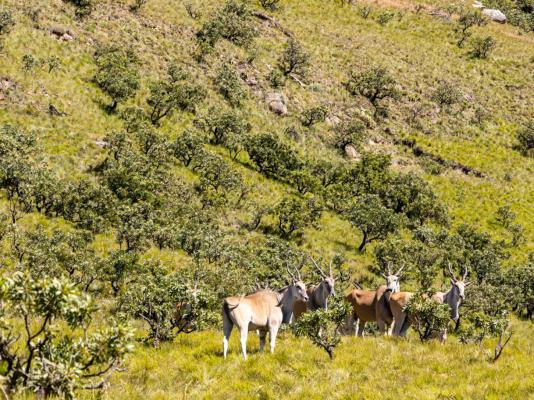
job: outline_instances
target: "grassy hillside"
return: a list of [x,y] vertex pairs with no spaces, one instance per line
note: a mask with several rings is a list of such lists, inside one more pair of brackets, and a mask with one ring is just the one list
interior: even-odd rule
[[[149,0],[135,13],[127,0],[98,0],[90,16],[77,18],[72,3],[60,0],[2,1],[2,6],[11,9],[16,24],[1,38],[0,77],[13,86],[0,92],[0,125],[10,124],[37,135],[39,162],[53,170],[59,179],[74,180],[96,176],[92,170],[108,154],[97,142],[125,128],[120,113],[132,105],[146,109],[151,82],[164,76],[167,66],[175,61],[190,73],[191,81],[207,89],[206,99],[192,112],[177,112],[154,128],[165,140],[174,141],[186,128],[195,129],[194,118],[211,114],[213,109],[230,109],[216,88],[218,67],[225,61],[238,71],[247,95],[237,112],[251,125],[251,135],[273,132],[305,159],[331,161],[349,168],[356,164],[331,145],[336,129],[333,122],[357,116],[368,123],[366,139],[359,150],[390,155],[394,173],[413,173],[425,179],[450,216],[450,232],[466,222],[496,241],[511,241],[511,233],[496,221],[495,213],[500,206],[509,206],[524,231],[518,244],[504,246],[511,257],[503,259],[504,268],[525,262],[534,250],[534,159],[515,150],[517,132],[534,119],[534,35],[512,26],[493,23],[471,29],[475,37],[493,36],[497,46],[486,60],[469,56],[470,47],[456,47],[454,31],[458,14],[446,19],[433,16],[430,12],[451,5],[443,1],[382,1],[343,5],[338,1],[282,0],[278,11],[264,11],[258,1],[249,1],[250,9],[268,13],[308,51],[311,63],[305,78],[290,79],[281,88],[271,88],[268,76],[276,68],[288,38],[275,24],[252,16],[258,35],[248,49],[222,39],[201,63],[197,60],[196,33],[224,2]],[[332,363],[310,343],[285,332],[280,338],[275,356],[254,354],[245,363],[238,357],[235,331],[230,360],[222,361],[219,331],[210,330],[176,338],[155,350],[138,342],[123,371],[115,374],[107,392],[82,392],[79,398],[277,398],[399,398],[459,399],[464,398],[531,398],[534,391],[533,367],[534,327],[531,322],[513,318],[514,337],[496,365],[486,362],[493,341],[486,341],[483,347],[460,345],[454,336],[444,347],[434,343],[421,345],[414,334],[407,341],[382,338],[345,338]],[[242,176],[248,190],[244,204],[226,206],[211,215],[235,247],[256,248],[276,231],[276,217],[267,215],[256,230],[247,229],[255,206],[273,207],[288,193],[299,196],[288,182],[263,175],[244,150],[234,159],[225,147],[206,143],[205,148],[221,157]],[[329,259],[339,253],[351,274],[366,282],[382,282],[368,268],[377,262],[372,252],[379,241],[371,243],[365,252],[357,252],[362,234],[340,214],[329,208],[316,223],[288,241],[300,249]],[[140,89],[114,112],[109,109],[110,100],[94,83],[95,66],[94,54],[99,45],[112,43],[134,50],[139,58]],[[351,72],[363,71],[381,66],[394,78],[399,97],[385,101],[387,116],[373,118],[374,108],[364,97],[351,95],[344,87]],[[183,270],[198,264],[183,248],[159,248],[152,243],[139,257],[159,261],[169,270]],[[47,230],[75,231],[75,224],[61,217],[27,210],[20,215],[16,225],[28,231],[40,225]],[[120,247],[113,225],[92,236],[90,246],[98,256],[105,257]],[[306,128],[300,121],[301,112],[315,106],[326,106],[328,119]],[[199,182],[198,172],[176,162],[169,169],[172,176],[192,187]],[[287,98],[288,116],[279,116],[270,111],[264,96],[277,91]],[[453,105],[440,107],[433,97],[442,84],[456,88],[459,97]],[[50,30],[57,25],[71,30],[73,41],[59,40]],[[7,215],[12,205],[3,190],[0,194],[0,210]],[[97,300],[108,310],[111,301],[107,293]],[[57,57],[61,65],[49,72],[50,57]],[[283,133],[293,127],[299,135],[296,141]],[[395,236],[407,239],[411,234],[405,227]],[[448,285],[448,279],[436,277],[435,286]],[[251,335],[249,348],[256,349],[258,340]],[[409,280],[404,287],[415,290],[416,280]],[[38,63],[25,69],[29,55]],[[51,104],[64,115],[50,115]],[[8,239],[2,241],[3,253],[9,252]],[[17,263],[4,254],[10,268]]]

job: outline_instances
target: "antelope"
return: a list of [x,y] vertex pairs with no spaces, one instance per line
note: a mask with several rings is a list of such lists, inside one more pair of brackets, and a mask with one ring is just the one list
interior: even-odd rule
[[381,274],[386,279],[386,285],[382,285],[374,291],[358,289],[354,289],[346,296],[346,300],[352,305],[353,309],[351,317],[357,327],[357,333],[355,325],[354,334],[363,337],[366,323],[376,321],[379,329],[382,334],[391,335],[393,319],[389,304],[389,300],[392,293],[397,293],[400,289],[400,283],[401,273],[404,267],[403,265],[396,273],[392,273],[390,264],[388,262],[387,271],[387,275]]
[[311,256],[309,257],[318,271],[322,279],[320,283],[307,289],[308,300],[306,302],[298,300],[295,303],[293,312],[295,319],[298,319],[301,315],[307,311],[314,311],[321,308],[326,309],[328,308],[328,297],[336,295],[334,287],[335,283],[335,279],[333,275],[332,266],[333,261],[332,259],[329,265],[329,274],[327,276]]
[[[465,298],[465,287],[471,283],[466,281],[468,270],[466,266],[461,279],[457,279],[451,267],[450,263],[448,263],[448,270],[451,275],[451,288],[446,292],[436,292],[431,298],[435,301],[441,304],[447,304],[450,309],[450,318],[456,322],[459,318],[459,307]],[[404,337],[410,325],[410,318],[404,310],[404,308],[414,293],[409,292],[400,292],[391,295],[390,300],[391,310],[393,314],[395,322],[394,333],[395,335]],[[437,334],[440,343],[444,343],[447,337],[447,328]]]
[[246,361],[247,355],[247,339],[249,330],[258,330],[260,335],[260,351],[264,350],[267,332],[269,333],[270,345],[270,353],[274,352],[277,333],[282,323],[291,323],[293,319],[293,309],[295,301],[299,300],[308,301],[306,287],[301,278],[299,270],[295,269],[297,273],[297,277],[287,268],[288,272],[292,279],[293,283],[278,291],[268,289],[260,290],[248,295],[239,297],[227,297],[224,301],[222,310],[224,339],[223,340],[223,349],[224,359],[227,355],[229,338],[234,325],[240,330],[240,339],[243,356]]

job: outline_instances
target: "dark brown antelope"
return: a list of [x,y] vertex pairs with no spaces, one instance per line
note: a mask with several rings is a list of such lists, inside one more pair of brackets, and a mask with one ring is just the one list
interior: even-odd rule
[[270,345],[270,352],[274,352],[276,337],[282,323],[291,323],[293,319],[293,309],[295,301],[299,300],[308,301],[305,285],[301,279],[300,272],[296,269],[297,275],[293,275],[288,267],[289,273],[293,283],[278,291],[267,289],[257,291],[247,296],[235,297],[229,297],[224,300],[222,312],[224,337],[223,342],[223,354],[226,359],[229,339],[234,325],[240,330],[240,340],[244,359],[247,359],[247,339],[249,330],[258,330],[260,335],[260,352],[264,349],[267,332],[269,333]]
[[376,321],[379,329],[382,334],[390,335],[393,327],[393,316],[390,309],[389,303],[390,295],[400,290],[400,283],[401,273],[404,267],[403,265],[396,273],[392,273],[389,263],[387,269],[387,274],[380,274],[386,279],[386,285],[382,285],[374,291],[358,289],[354,289],[346,296],[346,300],[352,305],[352,315],[348,317],[351,318],[349,325],[354,324],[354,334],[363,337],[366,323]]
[[312,286],[307,289],[308,299],[306,302],[298,300],[295,302],[294,311],[294,318],[298,319],[301,315],[307,311],[314,311],[321,308],[326,309],[328,308],[328,297],[336,295],[334,287],[335,281],[332,268],[333,258],[330,262],[329,267],[329,275],[326,275],[313,258],[310,256],[312,262],[318,271],[322,279],[318,285]]
[[[459,320],[459,307],[465,298],[465,287],[471,283],[466,281],[468,270],[465,266],[461,279],[457,279],[451,267],[450,263],[448,263],[448,270],[451,275],[451,288],[446,292],[436,292],[432,297],[433,300],[441,304],[448,304],[450,311],[450,318],[454,321]],[[394,335],[405,337],[408,329],[411,323],[409,315],[403,310],[414,293],[408,292],[399,292],[390,296],[390,306],[395,320],[394,329]],[[447,334],[447,328],[436,335],[442,344],[446,340]]]

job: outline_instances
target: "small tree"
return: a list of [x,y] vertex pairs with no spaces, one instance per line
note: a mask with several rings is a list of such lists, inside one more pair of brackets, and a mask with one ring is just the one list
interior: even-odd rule
[[461,48],[465,42],[472,34],[469,29],[474,26],[481,26],[486,24],[487,20],[482,14],[479,10],[466,10],[468,11],[463,11],[457,21],[454,31],[457,37],[457,46]]
[[18,272],[7,278],[3,277],[0,283],[0,353],[2,357],[3,374],[7,390],[12,393],[19,388],[37,393],[42,397],[54,395],[70,399],[74,398],[74,391],[79,388],[101,388],[111,373],[117,369],[126,354],[131,351],[131,332],[123,326],[108,321],[109,326],[96,332],[90,328],[96,308],[88,296],[80,294],[73,284],[64,279],[32,278],[30,274]]
[[263,8],[269,10],[274,11],[278,9],[279,7],[280,0],[260,0],[260,3]]
[[311,225],[314,225],[321,216],[321,209],[314,198],[306,201],[298,198],[288,197],[284,197],[280,203],[274,208],[273,212],[277,220],[278,229],[280,236],[286,239],[295,234],[302,234],[303,229]]
[[2,6],[0,6],[0,35],[9,32],[14,25],[15,25],[15,21],[12,14],[11,10]]
[[204,146],[204,140],[200,135],[196,134],[190,130],[185,130],[171,143],[170,147],[173,155],[183,163],[186,167],[190,165],[192,161],[196,158],[202,153]]
[[413,328],[418,334],[421,342],[427,341],[427,340],[445,330],[450,319],[450,312],[448,304],[441,304],[430,298],[427,294],[417,293],[410,298],[404,310],[407,314]]
[[530,121],[530,122],[520,129],[519,130],[516,137],[518,142],[516,147],[524,156],[534,157],[534,121]]
[[365,97],[376,107],[379,101],[386,98],[395,98],[398,96],[398,92],[395,87],[395,81],[387,72],[384,68],[375,67],[361,73],[352,71],[346,84],[347,90],[353,95],[361,95]]
[[234,136],[241,137],[245,136],[250,130],[251,126],[236,110],[228,109],[229,110],[210,108],[206,116],[199,118],[194,121],[196,125],[210,136],[210,140],[212,144],[217,145],[225,144],[225,142]]
[[435,102],[441,107],[446,106],[450,106],[457,103],[461,100],[462,94],[454,85],[449,82],[442,81],[436,89],[432,95],[431,99]]
[[496,43],[495,39],[491,36],[483,37],[476,37],[472,42],[472,48],[469,54],[474,58],[484,59],[488,58],[489,54],[495,49]]
[[309,192],[312,192],[318,188],[319,184],[317,177],[313,175],[308,169],[298,169],[300,170],[291,171],[289,175],[289,179],[291,184],[295,187],[300,194],[303,195]]
[[317,123],[325,121],[328,111],[326,107],[321,105],[321,106],[314,107],[304,110],[301,115],[301,122],[304,126],[309,127]]
[[203,101],[206,96],[206,90],[201,86],[192,82],[193,78],[176,64],[172,64],[168,69],[167,78],[154,82],[150,86],[150,94],[147,99],[147,103],[151,109],[149,115],[150,121],[154,124],[158,124],[162,118],[169,116],[177,109],[191,112],[195,110],[196,105]]
[[319,309],[315,311],[310,311],[303,314],[292,327],[296,336],[304,336],[310,339],[314,345],[318,346],[326,351],[332,361],[334,357],[334,350],[341,342],[340,328],[345,322],[345,318],[349,310],[349,304],[343,301],[329,302],[329,309]]
[[347,121],[341,123],[335,127],[335,135],[333,144],[336,149],[343,151],[347,145],[352,145],[358,147],[362,144],[366,136],[366,126],[364,122],[357,118],[354,118]]
[[219,93],[233,106],[240,106],[242,102],[246,97],[246,92],[237,73],[232,65],[228,63],[221,64],[214,81],[216,87]]
[[345,211],[345,215],[352,225],[358,228],[362,233],[362,240],[358,249],[360,252],[365,250],[365,246],[370,242],[385,238],[388,234],[393,233],[399,228],[401,221],[400,217],[396,215],[393,211],[383,206],[379,196],[367,194],[362,196]]
[[131,12],[135,13],[139,12],[142,7],[149,1],[147,0],[134,0],[130,7],[129,7]]
[[310,62],[310,56],[299,42],[295,38],[290,38],[282,55],[279,61],[279,66],[282,72],[286,76],[293,74],[299,76],[304,77]]
[[128,99],[133,96],[139,87],[139,82],[140,78],[138,68],[139,61],[135,53],[130,48],[117,45],[106,45],[98,48],[95,55],[95,60],[97,67],[97,71],[94,77],[96,84],[112,99],[111,110],[116,109],[118,103]]

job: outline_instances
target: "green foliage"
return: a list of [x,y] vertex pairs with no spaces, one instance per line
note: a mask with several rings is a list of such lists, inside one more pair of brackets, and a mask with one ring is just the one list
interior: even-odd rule
[[358,8],[358,13],[363,19],[367,19],[373,10],[371,6],[362,6]]
[[285,77],[291,74],[304,77],[310,64],[310,55],[296,39],[290,38],[287,43],[286,47],[279,61],[279,67]]
[[196,106],[203,101],[207,94],[205,89],[201,86],[193,82],[193,77],[176,64],[171,64],[168,69],[167,78],[150,83],[150,94],[146,101],[151,110],[149,114],[150,121],[154,124],[159,124],[162,118],[171,116],[176,109],[184,111],[193,112]]
[[325,121],[328,111],[325,105],[321,105],[304,110],[301,114],[301,122],[304,126],[309,127],[317,123]]
[[517,217],[515,213],[512,212],[510,206],[506,205],[498,208],[496,212],[496,221],[502,225],[512,236],[511,243],[512,246],[516,246],[522,242],[524,238],[523,233],[524,230],[522,225],[514,223]]
[[4,34],[8,33],[15,24],[15,21],[12,14],[11,10],[3,6],[0,6],[0,34]]
[[22,58],[22,67],[25,72],[30,72],[40,64],[39,60],[35,58],[32,54],[25,54]]
[[421,341],[422,342],[426,341],[445,330],[448,324],[450,317],[449,305],[439,303],[426,295],[421,293],[415,293],[410,299],[404,310],[407,314],[413,328],[418,334]]
[[219,69],[215,78],[214,82],[218,92],[234,107],[239,106],[246,97],[246,92],[237,73],[232,65],[228,63],[223,63]]
[[506,298],[512,309],[517,312],[520,316],[524,316],[528,319],[532,319],[534,316],[534,285],[532,284],[534,281],[534,254],[531,253],[529,259],[525,264],[512,267],[506,270],[504,279],[505,279],[507,289]]
[[461,101],[462,93],[457,89],[456,85],[446,81],[442,81],[431,96],[431,99],[435,102],[441,107],[447,106],[451,106]]
[[383,206],[379,197],[375,195],[365,194],[352,203],[345,212],[345,217],[350,221],[352,225],[360,229],[362,236],[362,240],[359,246],[359,251],[364,251],[366,245],[370,242],[381,239],[385,239],[388,234],[396,232],[401,224],[401,219],[391,210]]
[[375,67],[362,72],[351,71],[348,80],[345,85],[348,91],[353,95],[360,95],[365,97],[376,107],[379,101],[386,98],[395,98],[398,96],[398,92],[395,87],[396,83],[394,79],[390,76],[384,68]]
[[377,15],[376,19],[379,24],[383,26],[390,22],[395,16],[395,13],[393,12],[387,11],[383,11]]
[[296,153],[291,147],[280,140],[276,135],[269,133],[264,133],[257,135],[250,135],[245,144],[245,148],[248,153],[250,158],[258,167],[260,172],[270,177],[283,178],[287,176],[289,172],[298,168],[300,163]]
[[279,7],[280,0],[260,0],[260,3],[263,8],[268,10],[273,11],[277,10]]
[[120,309],[125,315],[143,320],[148,324],[149,332],[146,340],[152,342],[156,348],[161,341],[170,341],[177,335],[181,333],[189,333],[202,329],[206,326],[213,325],[217,320],[217,314],[213,311],[216,304],[215,299],[208,287],[198,282],[193,283],[183,272],[178,272],[167,274],[158,264],[147,268],[146,272],[138,276],[134,282],[130,284],[120,300]]
[[48,73],[50,73],[54,70],[57,70],[61,68],[62,64],[60,59],[56,56],[50,56],[45,59],[44,62],[47,65],[48,69]]
[[329,309],[319,309],[315,311],[310,311],[303,314],[292,327],[293,331],[297,337],[302,336],[309,338],[313,344],[325,350],[332,361],[334,357],[334,350],[341,342],[340,327],[344,324],[346,315],[349,311],[349,304],[343,301],[329,302]]
[[114,110],[119,102],[122,102],[132,97],[139,88],[140,75],[138,70],[139,62],[138,57],[131,48],[113,44],[98,47],[95,54],[95,61],[97,68],[94,78],[95,83],[112,99],[111,109]]
[[509,323],[506,312],[497,317],[491,316],[481,312],[470,315],[468,319],[463,319],[463,325],[460,334],[460,342],[465,343],[475,343],[481,345],[484,339],[488,337],[499,337],[507,328]]
[[301,195],[314,191],[318,188],[319,184],[317,177],[313,175],[311,171],[307,169],[299,169],[290,172],[289,177],[289,181],[297,190]]
[[475,26],[481,26],[486,24],[487,20],[482,14],[480,10],[477,9],[473,10],[469,9],[461,12],[456,24],[454,31],[457,37],[457,46],[461,48],[467,40],[472,34],[469,29]]
[[147,0],[134,0],[132,4],[131,4],[129,8],[131,12],[135,13],[139,12],[142,7],[149,1]]
[[491,36],[483,37],[478,37],[474,38],[471,43],[472,48],[469,54],[474,58],[484,59],[488,58],[489,54],[495,49],[496,43],[495,39]]
[[72,4],[76,7],[75,12],[76,16],[80,17],[81,18],[85,17],[91,14],[95,7],[95,0],[64,0]]
[[170,148],[175,158],[179,159],[183,164],[183,165],[187,167],[196,159],[202,154],[204,146],[204,138],[190,130],[185,130],[170,144]]
[[241,139],[251,130],[251,125],[235,110],[230,110],[210,108],[206,116],[195,120],[195,124],[207,134],[209,135],[211,143],[217,145],[230,143],[232,139],[237,138]]
[[89,330],[96,308],[89,297],[81,294],[68,280],[48,277],[34,278],[28,273],[18,272],[8,278],[4,276],[0,284],[0,301],[1,305],[0,324],[0,350],[3,362],[3,374],[8,391],[19,389],[37,392],[44,397],[56,395],[71,399],[74,395],[75,389],[82,387],[97,387],[104,382],[106,377],[118,367],[127,353],[131,351],[131,333],[125,327],[110,321],[108,328],[97,331]]
[[300,235],[303,233],[303,229],[309,226],[314,226],[320,217],[322,209],[316,199],[312,198],[305,200],[293,197],[285,197],[273,208],[273,213],[277,220],[277,228],[281,237],[286,239],[295,235]]
[[357,118],[354,118],[347,121],[345,121],[337,125],[335,128],[334,146],[339,150],[343,151],[348,144],[352,145],[359,148],[365,139],[366,135],[366,126],[363,121]]
[[517,143],[516,147],[524,156],[534,157],[534,121],[530,121],[523,127],[517,132]]
[[285,76],[281,71],[277,69],[272,69],[267,77],[271,87],[275,88],[279,88],[284,86],[286,81],[286,77]]

